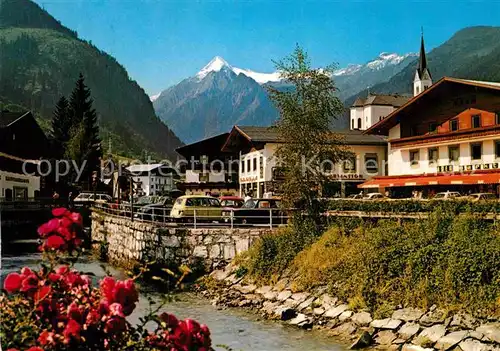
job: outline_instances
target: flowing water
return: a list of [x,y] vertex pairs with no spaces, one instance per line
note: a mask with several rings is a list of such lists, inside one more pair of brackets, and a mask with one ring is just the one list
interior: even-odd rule
[[[187,293],[174,295],[173,300],[165,306],[164,311],[175,314],[178,318],[192,318],[208,325],[212,334],[213,344],[216,350],[223,350],[218,345],[225,345],[234,350],[248,351],[253,350],[288,350],[292,351],[319,350],[346,350],[345,346],[340,345],[323,333],[312,331],[305,331],[277,322],[260,320],[258,316],[236,309],[219,309],[211,305],[209,301]],[[20,253],[19,249],[16,254],[10,254],[2,253],[1,268],[1,278],[12,271],[16,271],[25,266],[32,267],[37,267],[41,257],[39,253]],[[137,322],[139,317],[145,313],[149,307],[145,294],[159,301],[161,300],[160,295],[149,287],[141,287],[141,298],[137,308],[129,318],[132,323]],[[101,263],[91,258],[84,257],[76,264],[75,268],[81,271],[94,273],[97,279],[106,275]],[[119,279],[125,279],[124,272],[109,266],[104,266],[111,274]]]

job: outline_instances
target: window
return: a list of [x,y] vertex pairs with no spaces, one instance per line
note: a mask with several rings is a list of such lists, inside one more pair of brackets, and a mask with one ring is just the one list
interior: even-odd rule
[[253,171],[256,171],[257,169],[257,158],[253,158]]
[[420,89],[418,85],[416,88],[416,94],[419,94],[420,93]]
[[415,126],[411,126],[410,129],[410,136],[416,136],[417,134],[417,130]]
[[429,132],[432,133],[436,132],[437,130],[438,124],[435,122],[430,122],[429,125]]
[[496,158],[500,158],[500,141],[495,141],[495,154]]
[[249,159],[247,159],[247,172],[250,172],[251,170],[251,160]]
[[410,158],[410,165],[413,167],[418,167],[419,163],[419,150],[410,150],[409,154]]
[[426,90],[429,86],[428,85],[424,85],[424,90]]
[[452,162],[457,162],[459,159],[460,155],[459,146],[449,146],[448,150],[449,152],[449,161]]
[[355,129],[355,121],[353,118],[351,121],[351,129]]
[[241,173],[245,173],[245,162],[243,159],[241,162]]
[[480,160],[482,156],[482,144],[480,143],[475,143],[471,144],[471,156],[472,160]]
[[438,160],[438,149],[436,148],[432,148],[428,149],[428,160],[430,165],[436,164]]
[[360,118],[358,118],[358,122],[357,129],[361,129],[362,127],[362,119]]
[[348,159],[343,162],[343,166],[344,172],[352,172],[352,173],[356,171],[356,158],[354,157]]
[[450,120],[450,131],[457,131],[459,128],[458,119],[454,119]]
[[367,172],[368,173],[373,174],[378,173],[378,159],[376,154],[366,154],[365,157],[365,168]]
[[481,125],[481,115],[479,114],[472,116],[472,128],[479,128]]
[[260,155],[259,172],[261,178],[265,177],[264,176],[264,156],[262,155]]
[[495,114],[495,124],[500,124],[500,111],[496,111]]

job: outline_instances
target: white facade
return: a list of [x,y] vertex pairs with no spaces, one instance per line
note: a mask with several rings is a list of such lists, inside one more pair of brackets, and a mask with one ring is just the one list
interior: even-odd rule
[[365,130],[367,129],[387,116],[396,109],[394,106],[386,105],[366,105],[364,106],[358,106],[350,108],[350,129],[353,130],[357,129],[361,130]]
[[[461,140],[452,140],[437,142],[428,142],[424,144],[403,146],[401,147],[391,147],[390,140],[398,134],[399,124],[390,130],[389,149],[388,157],[389,167],[389,175],[410,175],[433,174],[440,172],[457,172],[474,169],[497,168],[500,158],[497,154],[497,143],[500,143],[500,136],[494,135],[488,137],[482,136],[465,138]],[[481,157],[476,159],[472,159],[472,147],[478,145],[481,147]],[[455,148],[458,148],[458,158],[456,161],[450,160],[450,154],[455,152]],[[430,160],[430,154],[437,155],[437,161]]]
[[[273,170],[276,166],[276,161],[275,154],[278,144],[274,143],[267,143],[262,150],[253,151],[246,154],[241,155],[239,171],[240,196],[244,197],[248,188],[252,188],[252,197],[263,197],[268,190],[266,183],[273,181]],[[350,150],[356,155],[352,171],[345,169],[344,163],[335,165],[331,171],[331,175],[332,181],[362,182],[376,175],[385,175],[386,171],[386,145],[349,145]],[[372,159],[372,163],[366,161]],[[373,161],[376,160],[376,165]]]
[[135,184],[135,190],[138,194],[136,195],[144,195],[148,196],[153,195],[160,195],[165,192],[173,189],[173,174],[170,172],[166,172],[168,167],[162,164],[138,164],[127,167],[127,169],[130,173]]
[[37,195],[40,190],[40,177],[3,171],[0,171],[0,192],[1,198],[10,199],[24,199],[33,198]]
[[148,196],[153,195],[159,195],[166,191],[172,190],[173,186],[173,180],[171,175],[162,176],[160,175],[146,175],[144,176],[139,176],[133,177],[136,184],[141,193]]
[[260,197],[264,196],[264,192],[266,191],[264,182],[270,182],[273,178],[273,169],[276,165],[276,161],[274,157],[277,148],[277,144],[273,143],[267,143],[262,150],[254,151],[241,155],[240,160],[239,174],[240,196],[244,196],[246,187],[250,184],[253,186],[253,197]]
[[214,171],[208,171],[204,172],[196,170],[186,170],[186,175],[185,173],[186,178],[185,183],[195,183],[218,182],[225,182],[225,173],[222,171],[218,172]]

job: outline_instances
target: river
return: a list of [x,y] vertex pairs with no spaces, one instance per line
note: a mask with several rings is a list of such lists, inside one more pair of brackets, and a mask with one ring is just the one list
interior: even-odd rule
[[[225,345],[234,350],[248,351],[253,350],[288,350],[292,351],[317,350],[345,350],[346,348],[336,343],[324,333],[313,331],[305,331],[277,322],[262,320],[257,316],[238,309],[227,309],[221,310],[211,305],[209,301],[188,293],[173,295],[173,301],[164,307],[164,311],[175,314],[178,318],[192,318],[209,326],[212,334],[213,344],[216,350],[223,350],[218,345]],[[28,253],[17,250],[18,254],[2,254],[1,265],[1,279],[10,272],[16,271],[25,266],[32,267],[37,267],[41,257],[39,253]],[[81,271],[94,273],[97,279],[106,275],[101,262],[84,256],[74,267]],[[160,302],[160,295],[147,287],[141,287],[141,297],[137,308],[129,318],[132,323],[138,321],[139,316],[143,315],[149,306],[144,294],[148,294]],[[105,266],[112,275],[120,279],[125,279],[124,272],[110,266]]]

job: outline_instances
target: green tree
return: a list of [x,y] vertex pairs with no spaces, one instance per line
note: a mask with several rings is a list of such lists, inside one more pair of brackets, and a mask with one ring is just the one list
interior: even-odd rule
[[51,124],[52,128],[51,136],[53,143],[55,151],[57,152],[59,157],[65,156],[67,144],[71,137],[72,121],[69,114],[69,102],[63,95],[56,105]]
[[86,162],[80,181],[86,181],[90,182],[92,174],[99,170],[100,158],[102,156],[101,143],[99,136],[99,128],[97,122],[97,114],[93,106],[93,101],[90,89],[85,85],[84,76],[80,73],[79,78],[71,95],[69,103],[69,113],[72,129],[71,138],[67,152],[68,157],[74,160],[80,165]]
[[275,63],[277,69],[285,80],[292,86],[288,89],[268,88],[270,97],[280,112],[280,117],[277,123],[278,138],[284,141],[277,149],[276,155],[285,175],[285,179],[282,185],[283,197],[283,202],[286,207],[300,208],[302,213],[313,219],[319,215],[319,209],[315,200],[319,197],[328,178],[324,171],[327,164],[333,165],[348,158],[350,154],[345,148],[343,138],[329,130],[333,118],[341,116],[344,110],[342,103],[335,94],[336,90],[335,82],[331,79],[334,65],[319,69],[312,68],[307,54],[298,44],[295,50],[289,57]]

